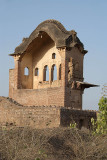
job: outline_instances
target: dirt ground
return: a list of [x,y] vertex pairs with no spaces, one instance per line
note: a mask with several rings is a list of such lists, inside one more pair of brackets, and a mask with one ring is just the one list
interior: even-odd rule
[[39,130],[35,129],[33,130],[29,128],[14,128],[8,129],[4,127],[3,129],[3,126],[0,130],[0,160],[52,160],[102,160],[107,160],[107,135],[94,136],[90,134],[88,130],[82,129],[84,130],[80,130],[69,128],[58,128]]

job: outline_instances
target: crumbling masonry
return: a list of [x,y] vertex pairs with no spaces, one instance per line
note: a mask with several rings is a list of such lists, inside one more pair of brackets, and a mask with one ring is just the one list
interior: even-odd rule
[[[84,82],[83,73],[83,63],[84,55],[88,52],[84,48],[83,43],[79,39],[76,32],[74,30],[68,31],[65,29],[61,23],[55,20],[47,20],[38,25],[38,26],[31,34],[28,38],[24,38],[21,44],[16,48],[14,53],[9,55],[14,57],[15,67],[14,69],[10,69],[9,74],[9,97],[13,99],[19,103],[25,106],[48,106],[65,107],[62,113],[64,118],[66,114],[72,113],[73,116],[74,111],[78,116],[78,112],[82,114],[82,95],[85,88],[93,87],[97,85],[95,85]],[[67,111],[69,107],[69,112]],[[60,116],[60,121],[62,118]],[[83,117],[80,122],[82,122]],[[58,123],[61,124],[62,122]]]

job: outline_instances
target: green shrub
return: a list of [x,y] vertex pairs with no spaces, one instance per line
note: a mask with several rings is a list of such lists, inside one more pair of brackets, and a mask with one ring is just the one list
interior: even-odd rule
[[102,96],[100,100],[99,101],[98,106],[99,104],[99,110],[97,114],[97,120],[96,121],[92,118],[91,120],[93,128],[93,133],[102,134],[107,134],[107,97]]

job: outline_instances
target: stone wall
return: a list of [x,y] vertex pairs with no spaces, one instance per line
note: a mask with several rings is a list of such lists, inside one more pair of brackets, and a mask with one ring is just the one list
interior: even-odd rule
[[78,128],[81,129],[83,127],[90,129],[91,129],[92,125],[91,127],[91,118],[94,118],[96,121],[97,117],[96,111],[84,110],[80,110],[72,109],[62,108],[60,112],[61,122],[61,124],[59,125],[64,126],[70,126],[70,124],[75,123],[76,123]]
[[23,105],[31,106],[34,105],[42,106],[43,105],[47,106],[51,105],[60,106],[64,106],[64,88],[62,87],[53,87],[55,88],[51,88],[37,89],[13,89],[13,95],[14,96],[10,97],[19,103]]
[[9,72],[9,96],[12,97],[13,95],[14,82],[14,69],[10,69]]
[[91,127],[91,120],[92,116],[95,120],[96,118],[96,112],[94,111],[73,110],[68,108],[55,106],[25,106],[21,105],[15,101],[9,98],[6,98],[0,97],[0,125],[5,126],[10,126],[25,127],[30,126],[28,127],[35,128],[50,128],[62,126],[63,127],[68,126],[69,128],[70,124],[77,122],[76,123],[78,128],[84,127],[90,129]]
[[28,127],[37,128],[47,128],[58,127],[60,124],[60,109],[58,107],[52,106],[49,107],[45,106],[23,106],[14,101],[11,102],[11,99],[0,98],[0,125],[5,126],[10,126],[25,127],[30,126]]

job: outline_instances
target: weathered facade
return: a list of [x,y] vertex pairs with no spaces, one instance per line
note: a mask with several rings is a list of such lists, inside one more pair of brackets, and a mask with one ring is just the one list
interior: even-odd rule
[[68,107],[76,109],[82,109],[82,95],[85,88],[92,87],[96,85],[89,84],[84,82],[83,73],[83,63],[84,55],[88,52],[84,48],[82,43],[77,36],[77,34],[74,30],[68,31],[64,28],[62,24],[55,20],[48,20],[41,23],[31,34],[28,38],[24,38],[21,44],[16,48],[14,53],[9,55],[14,56],[15,67],[14,69],[10,69],[9,74],[9,97],[17,101],[18,103],[29,106],[36,105],[40,106],[44,105],[47,106],[51,105]]
[[15,126],[18,127],[25,127],[38,128],[40,129],[45,128],[62,127],[70,127],[70,125],[76,123],[76,126],[80,129],[83,127],[90,129],[91,129],[91,118],[97,119],[96,118],[96,111],[83,110],[67,108],[66,107],[50,106],[24,106],[21,104],[8,97],[9,98],[4,97],[0,97],[0,126],[4,126],[11,127]]

